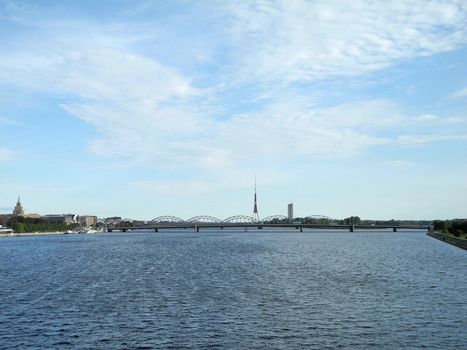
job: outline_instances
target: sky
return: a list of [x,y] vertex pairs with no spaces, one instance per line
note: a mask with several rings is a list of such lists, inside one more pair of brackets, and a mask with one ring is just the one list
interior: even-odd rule
[[467,217],[467,4],[464,0],[346,1],[331,0],[237,1],[28,1],[0,0],[0,213],[11,213],[19,194],[26,213],[68,213],[115,216],[147,220],[163,215],[175,215],[186,219],[196,215],[210,215],[223,219],[232,215],[252,215],[254,184],[256,176],[259,217],[287,213],[287,203],[294,202],[294,216],[324,215],[338,219],[354,215],[367,219],[439,219]]

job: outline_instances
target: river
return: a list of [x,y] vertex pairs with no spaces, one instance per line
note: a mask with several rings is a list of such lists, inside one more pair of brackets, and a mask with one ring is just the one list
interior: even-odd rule
[[443,349],[467,348],[467,251],[425,236],[424,232],[397,232],[277,231],[264,229],[245,232],[232,230],[196,232],[190,230],[158,232],[108,233],[104,234],[48,236],[0,239],[0,349],[327,349],[412,349],[416,348]]

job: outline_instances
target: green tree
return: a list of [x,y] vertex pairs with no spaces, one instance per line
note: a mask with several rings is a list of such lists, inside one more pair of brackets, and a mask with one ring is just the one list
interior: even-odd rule
[[25,232],[25,226],[22,222],[18,222],[17,225],[17,227],[15,231],[19,233]]

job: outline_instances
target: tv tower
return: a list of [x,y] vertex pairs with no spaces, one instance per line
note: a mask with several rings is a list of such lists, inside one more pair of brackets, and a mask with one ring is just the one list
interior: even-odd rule
[[258,212],[257,203],[256,185],[256,177],[255,175],[254,192],[254,202],[253,217],[252,215],[253,219],[254,222],[258,222],[260,221]]

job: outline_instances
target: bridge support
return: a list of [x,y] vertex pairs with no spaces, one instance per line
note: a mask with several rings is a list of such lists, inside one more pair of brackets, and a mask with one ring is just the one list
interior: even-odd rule
[[158,228],[156,228],[155,227],[154,232],[158,232]]
[[354,225],[352,225],[349,227],[349,231],[352,232],[354,232],[354,228],[355,229]]
[[303,226],[300,226],[300,232],[303,232]]
[[122,232],[127,232],[127,229],[122,229]]
[[258,226],[259,231],[260,230],[263,229],[263,226]]
[[393,232],[397,232],[397,228],[395,226],[393,229]]
[[244,228],[244,232],[247,232],[248,231],[248,227],[246,225]]

